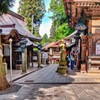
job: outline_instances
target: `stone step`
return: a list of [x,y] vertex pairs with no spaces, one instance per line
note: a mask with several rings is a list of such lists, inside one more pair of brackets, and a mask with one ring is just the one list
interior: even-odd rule
[[100,65],[100,61],[95,60],[91,60],[90,63],[92,64],[96,64]]
[[100,70],[88,70],[88,73],[96,73],[100,74]]

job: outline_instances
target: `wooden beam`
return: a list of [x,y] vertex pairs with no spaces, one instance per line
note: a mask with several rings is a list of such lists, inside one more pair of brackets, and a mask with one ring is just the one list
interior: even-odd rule
[[7,24],[5,25],[0,25],[1,28],[8,28],[13,27],[14,29],[16,24]]

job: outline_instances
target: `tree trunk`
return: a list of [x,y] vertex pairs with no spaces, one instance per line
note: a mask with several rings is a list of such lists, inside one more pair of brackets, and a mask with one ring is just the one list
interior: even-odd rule
[[3,90],[5,90],[10,87],[10,85],[7,80],[6,78],[6,74],[5,73],[3,64],[2,59],[2,50],[1,39],[1,35],[0,38],[0,91]]
[[2,57],[0,57],[0,90],[4,90],[8,88],[9,86],[10,88],[10,85],[7,80],[6,77],[6,75],[3,67],[4,67],[2,63]]

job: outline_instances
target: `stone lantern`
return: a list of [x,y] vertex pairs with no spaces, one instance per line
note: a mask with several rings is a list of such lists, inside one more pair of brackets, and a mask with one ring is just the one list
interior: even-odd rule
[[22,55],[22,73],[25,73],[27,69],[27,55],[26,42],[27,44],[26,38],[22,38],[21,42],[20,40],[20,44]]

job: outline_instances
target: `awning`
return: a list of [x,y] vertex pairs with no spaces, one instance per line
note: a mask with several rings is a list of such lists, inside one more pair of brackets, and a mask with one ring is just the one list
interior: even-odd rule
[[31,46],[32,45],[34,47],[38,47],[35,43],[31,42],[28,38],[26,38],[27,44],[26,42],[26,46]]
[[[31,46],[36,47],[38,46],[27,38],[26,39],[26,46],[30,46],[33,45]],[[19,46],[20,46],[20,41],[14,45]]]

